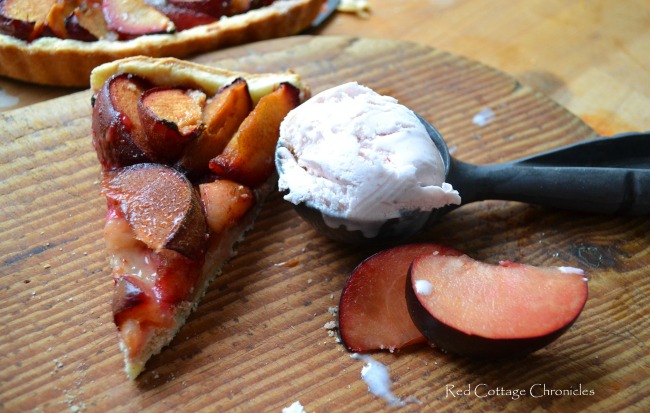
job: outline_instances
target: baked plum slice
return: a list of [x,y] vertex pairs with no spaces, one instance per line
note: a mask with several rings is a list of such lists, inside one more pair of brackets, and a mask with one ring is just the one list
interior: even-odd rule
[[191,259],[201,260],[205,251],[207,231],[204,210],[196,190],[186,178],[176,170],[164,165],[147,163],[135,165],[111,171],[105,174],[103,185],[103,192],[109,202],[119,209],[133,231],[136,240],[143,242],[152,251],[171,250]]
[[211,16],[215,18],[218,18],[226,14],[232,0],[168,0],[167,4],[171,5],[180,9],[189,10]]
[[225,15],[229,2],[220,0],[170,0],[155,6],[173,22],[177,30],[181,31],[201,25],[211,24],[217,21],[221,16]]
[[365,352],[377,350],[398,350],[408,346],[426,341],[409,316],[404,293],[404,288],[409,267],[415,258],[424,255],[438,254],[454,256],[462,255],[460,251],[437,244],[422,243],[398,246],[376,253],[365,260],[353,270],[343,289],[339,304],[339,331],[342,342],[348,350],[356,352]]
[[150,328],[159,327],[168,327],[173,325],[173,314],[168,311],[161,311],[161,305],[152,294],[148,294],[144,291],[151,291],[151,287],[142,279],[133,275],[123,275],[115,279],[115,289],[112,302],[113,318],[124,343],[126,351],[132,355],[136,355],[142,350],[146,335],[142,333],[145,325]]
[[96,95],[93,105],[93,142],[100,162],[105,170],[146,162],[164,163],[173,164],[181,155],[186,145],[200,134],[203,128],[202,113],[206,98],[203,92],[195,90],[153,87],[147,80],[130,74],[118,74],[107,81]]
[[175,251],[167,249],[153,250],[137,239],[133,230],[125,218],[123,213],[113,205],[109,207],[105,229],[107,247],[111,254],[111,261],[114,267],[115,287],[112,306],[114,322],[118,328],[127,352],[134,357],[142,351],[151,331],[160,328],[166,329],[175,326],[174,309],[183,302],[189,302],[193,299],[203,259],[190,259]]
[[231,0],[227,8],[226,14],[231,16],[234,15],[244,13],[248,11],[266,6],[272,4],[274,0]]
[[175,163],[188,143],[198,137],[203,128],[202,117],[206,99],[206,95],[198,90],[156,87],[142,93],[137,105],[138,113],[143,132],[142,139],[135,140],[137,144],[152,162],[163,163]]
[[143,92],[151,87],[148,81],[130,74],[118,74],[106,81],[93,100],[92,124],[93,142],[98,159],[104,170],[108,170],[140,163],[151,161],[140,146],[146,139],[138,111],[138,103]]
[[22,40],[31,41],[39,37],[43,32],[46,26],[46,21],[51,10],[57,3],[57,0],[5,0],[0,2],[0,33],[14,37]]
[[81,41],[86,42],[92,42],[97,40],[100,38],[95,35],[86,27],[82,24],[81,20],[85,19],[87,17],[77,8],[73,13],[66,17],[64,22],[66,31],[69,39]]
[[85,1],[78,7],[74,9],[72,13],[65,18],[65,26],[68,38],[81,41],[90,42],[96,41],[100,39],[117,40],[115,33],[110,31],[104,17],[102,8],[100,3],[89,1]]
[[235,182],[227,180],[217,180],[212,182],[206,183],[199,185],[200,196],[203,203],[206,215],[207,226],[213,234],[221,234],[237,224],[244,215],[255,205],[256,201],[254,193],[250,188]]
[[141,281],[136,277],[127,275],[123,275],[116,279],[115,280],[115,289],[118,294],[114,294],[112,305],[115,324],[119,326],[123,321],[124,315],[130,310],[146,304],[149,300],[145,292],[145,288],[141,286]]
[[275,170],[274,159],[275,149],[279,136],[280,123],[290,111],[300,104],[300,90],[289,83],[282,83],[277,89],[261,98],[253,110],[244,120],[234,136],[228,143],[222,153],[214,158],[209,163],[209,169],[221,178],[232,180],[253,188],[257,187],[268,180]]
[[505,261],[497,265],[480,262],[465,255],[458,257],[430,254],[415,259],[408,272],[406,287],[406,300],[411,319],[430,343],[442,350],[465,356],[480,358],[497,358],[527,354],[548,345],[562,335],[577,319],[586,302],[588,293],[587,281],[582,270],[566,267],[537,267]]
[[190,179],[206,175],[210,172],[209,165],[210,160],[220,154],[237,131],[240,125],[253,109],[253,102],[246,81],[242,78],[238,78],[230,84],[224,87],[212,98],[208,101],[203,111],[203,119],[204,129],[197,139],[193,140],[186,146],[182,156],[177,163],[177,168],[185,172]]
[[109,28],[118,33],[121,40],[126,40],[149,34],[170,33],[175,31],[175,27],[172,21],[163,13],[145,2],[145,0],[102,0],[102,8],[105,19]]

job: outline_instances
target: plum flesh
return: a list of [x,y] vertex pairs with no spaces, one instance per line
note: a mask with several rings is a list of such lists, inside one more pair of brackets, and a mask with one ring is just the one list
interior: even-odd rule
[[440,349],[460,355],[478,358],[497,358],[527,354],[548,345],[566,332],[578,317],[585,305],[588,293],[587,282],[582,270],[565,267],[551,267],[543,268],[514,263],[508,261],[495,265],[479,262],[467,256],[451,257],[440,255],[429,255],[415,259],[408,272],[405,295],[410,316],[414,323],[431,344]]
[[108,170],[149,161],[151,161],[137,143],[145,140],[144,133],[138,113],[138,102],[142,93],[151,86],[147,80],[128,74],[118,74],[106,81],[93,100],[92,125],[93,143],[98,159],[104,170]]
[[136,143],[152,161],[167,164],[177,161],[186,145],[200,135],[203,127],[202,120],[202,113],[205,102],[205,93],[195,90],[188,90],[173,88],[156,87],[143,92],[137,103],[137,110],[144,134],[144,139]]
[[266,182],[275,171],[274,159],[275,149],[279,136],[280,124],[288,113],[300,104],[300,90],[290,83],[283,83],[272,92],[262,97],[253,110],[245,118],[232,138],[228,142],[222,153],[210,160],[209,167],[219,178],[232,180],[252,188],[256,188]]
[[203,255],[205,249],[207,229],[203,206],[193,186],[182,174],[170,167],[157,164],[138,164],[108,172],[103,181],[103,192],[109,202],[119,207],[135,234],[136,239],[143,242],[154,251],[165,249],[173,250],[189,258],[197,259]]
[[404,295],[404,287],[409,266],[416,257],[428,254],[462,255],[459,251],[436,244],[421,243],[394,247],[377,253],[366,259],[354,269],[347,281],[342,293],[339,305],[339,329],[342,342],[348,350],[360,352],[386,349],[392,351],[427,341],[410,319]]

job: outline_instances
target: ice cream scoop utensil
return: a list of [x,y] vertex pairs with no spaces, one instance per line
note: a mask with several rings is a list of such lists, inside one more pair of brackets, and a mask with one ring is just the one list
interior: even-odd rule
[[[642,215],[650,213],[650,133],[629,133],[607,138],[597,138],[505,163],[488,165],[474,165],[449,157],[450,162],[446,180],[461,193],[462,205],[481,200],[509,200],[584,212],[623,215]],[[432,133],[429,124],[428,129],[434,141],[443,139],[438,132]]]
[[[483,200],[509,200],[583,212],[619,215],[644,215],[650,213],[650,133],[629,133],[607,138],[597,138],[501,164],[475,165],[458,160],[452,157],[442,136],[427,120],[418,115],[442,157],[445,168],[446,181],[459,191],[463,203],[428,211],[402,211],[401,217],[386,220],[375,238],[367,238],[359,230],[349,230],[343,225],[336,228],[326,225],[323,215],[331,213],[314,207],[308,203],[293,204],[296,211],[318,231],[335,240],[353,244],[387,244],[405,240],[436,221],[443,215],[460,206]],[[276,160],[277,171],[282,174],[281,164]],[[359,223],[352,223],[351,228],[359,227]]]

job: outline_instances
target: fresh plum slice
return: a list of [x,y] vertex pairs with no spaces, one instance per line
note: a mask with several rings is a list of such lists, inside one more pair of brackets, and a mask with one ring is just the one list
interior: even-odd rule
[[350,351],[361,352],[385,349],[392,351],[426,341],[409,316],[404,294],[404,288],[409,267],[415,258],[424,255],[437,254],[455,256],[463,255],[461,252],[441,245],[423,243],[398,246],[376,253],[359,264],[351,274],[346,283],[341,296],[339,306],[339,329],[342,342]]
[[119,74],[114,76],[105,83],[95,97],[93,105],[92,122],[93,142],[99,161],[105,170],[151,161],[137,143],[145,140],[138,113],[138,102],[142,93],[149,87],[148,82],[141,78],[128,74]]
[[247,82],[242,78],[238,78],[232,83],[221,89],[206,105],[203,112],[203,122],[205,127],[197,139],[190,142],[186,147],[182,157],[177,163],[177,167],[184,172],[192,179],[209,173],[209,161],[222,152],[241,124],[251,111],[253,107],[253,102],[249,92]]
[[102,7],[105,18],[109,28],[120,34],[120,39],[126,40],[134,38],[142,35],[164,33],[172,33],[175,29],[173,22],[161,12],[148,4],[143,0],[102,0]]
[[415,259],[409,270],[406,288],[406,297],[409,313],[414,323],[431,343],[440,349],[461,355],[480,358],[495,358],[526,354],[546,346],[565,332],[579,316],[586,302],[588,293],[587,281],[582,270],[566,267],[535,267],[506,261],[496,265],[479,262],[467,256],[455,257],[440,255],[428,255]]
[[275,148],[279,137],[279,128],[280,124],[287,114],[300,103],[300,90],[289,83],[282,83],[276,90],[262,97],[253,110],[245,119],[234,136],[228,143],[222,154],[218,155],[210,161],[209,166],[214,173],[221,178],[232,180],[253,188],[257,187],[268,180],[275,170],[274,161]]
[[138,112],[143,131],[142,140],[136,143],[153,162],[170,164],[178,160],[184,148],[188,143],[199,135],[203,127],[202,118],[202,113],[206,97],[204,93],[196,90],[188,90],[172,88],[162,88],[158,87],[147,90],[142,94],[138,103]]
[[213,233],[220,234],[227,230],[238,222],[240,218],[246,214],[250,208],[254,206],[256,201],[253,191],[249,188],[236,182],[225,180],[218,180],[199,185],[201,199],[204,205],[208,227]]
[[193,186],[181,173],[170,167],[158,164],[139,164],[108,172],[104,178],[103,191],[108,200],[118,206],[132,229],[136,238],[155,251],[166,249],[175,251],[189,258],[198,260],[202,259],[205,248],[207,233],[206,221],[202,205]]

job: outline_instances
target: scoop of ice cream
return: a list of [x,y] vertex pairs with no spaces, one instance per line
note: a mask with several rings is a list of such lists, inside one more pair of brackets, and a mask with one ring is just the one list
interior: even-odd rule
[[355,82],[351,82],[321,92],[290,112],[281,125],[277,156],[280,171],[279,190],[288,190],[285,199],[295,204],[304,203],[321,211],[329,225],[338,226],[342,220],[364,222],[397,218],[406,211],[420,210],[429,211],[450,204],[460,204],[460,195],[445,180],[445,171],[442,157],[422,124],[414,113],[391,97],[381,95]]

